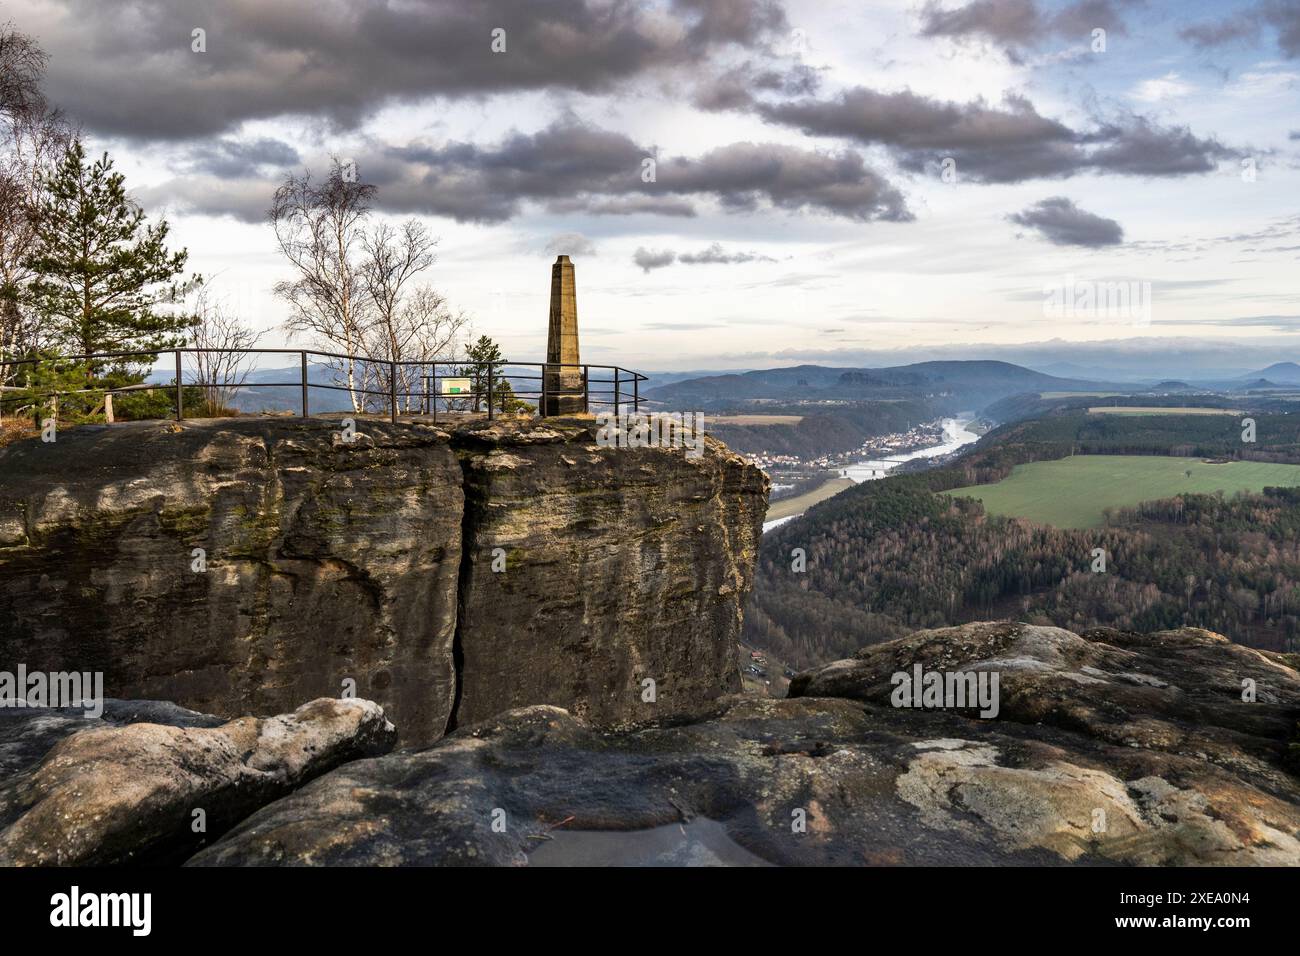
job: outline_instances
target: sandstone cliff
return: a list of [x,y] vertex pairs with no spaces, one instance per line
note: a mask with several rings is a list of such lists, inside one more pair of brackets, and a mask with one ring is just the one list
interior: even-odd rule
[[459,629],[463,661],[458,724],[472,723],[513,707],[542,703],[563,707],[599,726],[617,726],[698,712],[700,702],[741,689],[735,654],[745,596],[750,588],[767,487],[763,474],[713,441],[703,459],[689,460],[680,450],[596,448],[587,424],[550,420],[531,429],[483,424],[457,435],[465,471],[466,512]]
[[102,671],[108,697],[164,699],[225,717],[283,712],[316,697],[340,695],[346,687],[383,705],[407,744],[432,742],[457,723],[525,703],[563,705],[601,725],[621,725],[689,714],[740,685],[732,655],[766,501],[766,478],[714,441],[697,461],[677,450],[597,448],[589,420],[484,423],[450,431],[419,424],[362,421],[355,442],[341,442],[336,422],[264,418],[182,423],[148,422],[64,431],[52,445],[30,440],[0,450],[0,663],[45,671]]

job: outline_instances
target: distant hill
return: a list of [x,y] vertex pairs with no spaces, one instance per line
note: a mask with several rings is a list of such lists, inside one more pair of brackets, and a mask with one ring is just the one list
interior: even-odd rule
[[1266,383],[1274,385],[1300,385],[1300,365],[1294,362],[1288,361],[1275,363],[1263,369],[1246,374],[1237,379],[1237,384],[1249,384],[1260,387],[1257,383],[1262,380]]
[[714,408],[746,403],[770,401],[835,402],[927,399],[937,401],[953,410],[979,408],[1013,394],[1043,391],[1086,391],[1104,387],[1104,383],[1078,379],[1060,378],[1001,361],[933,361],[883,368],[842,368],[806,365],[692,379],[648,390],[645,394],[652,400],[677,407]]
[[[230,405],[239,411],[247,413],[299,411],[301,406],[301,366],[295,365],[290,367],[253,369],[249,372],[244,385],[230,397]],[[313,363],[308,365],[309,400],[312,411],[316,413],[336,412],[350,410],[352,406],[347,392],[322,386],[337,384],[337,373],[325,365]],[[169,370],[155,370],[146,377],[149,382],[166,383],[174,380],[174,373]],[[188,383],[194,381],[195,370],[187,366],[183,379]]]
[[817,410],[809,414],[803,407],[772,405],[766,409],[775,412],[804,412],[795,424],[741,424],[722,418],[709,421],[709,430],[734,451],[744,454],[766,453],[776,455],[790,455],[805,459],[848,452],[860,447],[866,439],[901,432],[940,416],[942,412],[934,402],[922,400],[863,402]]

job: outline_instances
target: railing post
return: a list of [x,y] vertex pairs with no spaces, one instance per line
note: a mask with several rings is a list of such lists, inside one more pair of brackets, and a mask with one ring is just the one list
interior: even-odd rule
[[615,366],[613,383],[614,387],[614,411],[616,418],[620,410],[620,368]]
[[432,363],[432,393],[430,398],[433,422],[437,423],[437,398],[438,394],[437,387],[437,362]]
[[176,419],[178,422],[183,420],[183,400],[182,377],[182,353],[178,347],[175,351],[175,373],[176,381],[175,385],[176,393]]
[[307,358],[307,354],[305,350],[300,353],[301,363],[301,388],[302,410],[302,417],[306,419],[309,415],[308,365]]
[[590,413],[589,369],[589,366],[583,364],[583,386],[584,414]]
[[548,365],[544,362],[541,367],[541,394],[539,404],[539,417],[546,417],[548,414],[548,389],[547,385],[548,373]]
[[487,364],[487,393],[486,397],[487,403],[487,417],[490,421],[494,418],[493,411],[492,398],[494,387],[493,367],[494,363],[490,361]]
[[395,424],[398,419],[397,392],[397,365],[395,361],[390,361],[390,421]]
[[634,372],[633,376],[634,412],[639,412],[639,375]]

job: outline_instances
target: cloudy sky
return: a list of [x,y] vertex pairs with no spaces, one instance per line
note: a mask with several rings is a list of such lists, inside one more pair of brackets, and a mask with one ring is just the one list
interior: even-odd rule
[[[1130,350],[1253,348],[1300,360],[1300,0],[973,0],[645,0],[9,0],[0,12],[49,51],[48,95],[82,126],[93,148],[109,150],[145,209],[166,214],[197,271],[276,346],[285,312],[270,290],[286,274],[264,216],[276,183],[292,170],[325,171],[331,155],[355,162],[361,179],[376,185],[383,215],[422,217],[442,242],[431,279],[516,361],[543,355],[550,262],[561,251],[576,261],[584,359],[652,369],[759,367],[810,361],[839,364],[932,352],[986,358],[1022,342],[1127,342]],[[1149,314],[1054,313],[1044,305],[1053,287],[1150,282]]]

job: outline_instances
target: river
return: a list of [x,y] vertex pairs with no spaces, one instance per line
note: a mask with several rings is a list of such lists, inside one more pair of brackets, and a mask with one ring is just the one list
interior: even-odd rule
[[[885,477],[901,463],[922,458],[931,458],[949,454],[978,440],[980,436],[967,428],[971,421],[950,417],[942,422],[944,441],[936,445],[902,454],[890,454],[888,463],[877,459],[864,459],[839,469],[840,476],[849,478],[856,483]],[[763,530],[767,531],[801,515],[792,515],[764,523]]]

